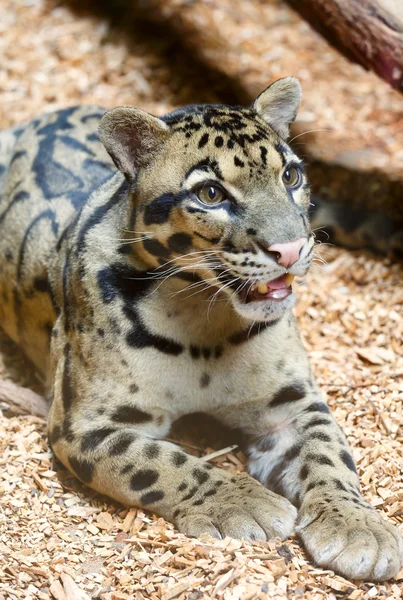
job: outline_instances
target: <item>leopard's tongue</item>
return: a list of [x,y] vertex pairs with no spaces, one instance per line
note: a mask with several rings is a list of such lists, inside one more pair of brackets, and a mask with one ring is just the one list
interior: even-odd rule
[[288,273],[268,282],[254,285],[248,293],[246,298],[246,302],[257,301],[267,299],[284,299],[292,293],[291,284],[294,278],[294,276]]

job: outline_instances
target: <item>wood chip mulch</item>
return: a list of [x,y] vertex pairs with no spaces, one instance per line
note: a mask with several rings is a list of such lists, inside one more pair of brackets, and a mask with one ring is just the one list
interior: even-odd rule
[[[381,584],[349,582],[329,571],[314,568],[296,540],[251,544],[234,540],[191,539],[179,534],[169,523],[141,510],[124,508],[82,486],[77,480],[53,461],[46,442],[45,419],[31,416],[8,416],[0,412],[0,600],[132,600],[201,600],[213,598],[228,600],[282,599],[336,600],[399,599],[403,593],[403,569],[392,582]],[[388,260],[321,246],[321,257],[303,282],[299,282],[297,312],[313,368],[339,423],[343,426],[353,448],[366,500],[403,529],[403,349],[403,266]],[[215,101],[215,91],[192,70],[191,63],[172,69],[165,40],[156,53],[145,41],[133,42],[131,51],[117,42],[107,23],[89,17],[78,19],[65,8],[40,1],[10,0],[0,6],[0,127],[8,126],[43,111],[80,102],[94,102],[108,106],[129,103],[160,112],[194,98]],[[5,382],[15,382],[2,388],[3,396],[16,393],[15,384],[41,392],[41,383],[12,344],[0,335],[0,375]],[[223,442],[221,453],[211,446],[200,450],[195,446],[185,448],[232,472],[243,471],[245,463],[242,453]]]

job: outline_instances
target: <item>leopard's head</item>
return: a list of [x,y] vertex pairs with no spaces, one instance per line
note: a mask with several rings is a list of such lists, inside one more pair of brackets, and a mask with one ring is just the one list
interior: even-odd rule
[[100,137],[115,163],[129,181],[133,211],[132,236],[141,238],[141,242],[133,245],[134,251],[149,268],[157,268],[168,275],[188,277],[193,273],[209,285],[229,296],[236,311],[246,319],[265,321],[277,320],[294,302],[291,283],[294,276],[306,274],[312,260],[314,239],[308,221],[310,194],[302,160],[297,157],[285,141],[300,104],[300,85],[294,77],[287,77],[272,83],[249,108],[218,105],[194,105],[178,109],[162,118],[157,118],[139,109],[120,107],[107,112],[100,124]]

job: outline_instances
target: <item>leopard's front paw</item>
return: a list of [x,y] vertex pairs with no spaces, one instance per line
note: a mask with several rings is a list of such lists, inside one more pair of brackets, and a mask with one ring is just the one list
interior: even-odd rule
[[386,521],[373,509],[362,502],[358,506],[351,501],[344,500],[327,503],[322,500],[303,503],[297,522],[296,530],[316,564],[322,567],[331,569],[349,579],[380,581],[390,579],[398,572],[403,561],[403,539],[397,527]]
[[179,507],[176,512],[176,524],[180,531],[187,535],[196,537],[206,532],[217,538],[231,537],[249,540],[265,540],[278,536],[284,539],[292,534],[297,513],[295,507],[284,498],[266,489],[248,475],[242,474],[224,481],[218,488],[214,487],[214,495],[210,489],[200,498]]

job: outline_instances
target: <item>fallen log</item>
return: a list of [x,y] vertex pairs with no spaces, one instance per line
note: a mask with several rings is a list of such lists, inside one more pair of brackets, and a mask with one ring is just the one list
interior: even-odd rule
[[7,380],[0,380],[0,410],[4,411],[6,415],[31,415],[46,419],[48,412],[48,404],[45,398],[27,388],[19,386],[11,381]]

